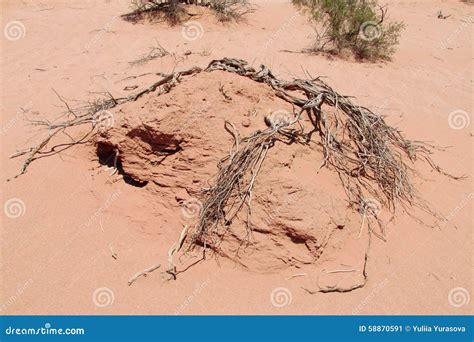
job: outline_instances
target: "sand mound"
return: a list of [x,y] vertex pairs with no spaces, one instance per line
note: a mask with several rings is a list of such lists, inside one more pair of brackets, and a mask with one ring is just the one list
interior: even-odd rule
[[[176,226],[177,242],[169,248],[167,275],[173,278],[196,263],[196,251],[202,252],[203,261],[208,250],[231,259],[251,270],[263,271],[313,264],[324,255],[325,264],[346,265],[323,275],[327,278],[324,286],[316,279],[320,292],[347,291],[363,286],[366,280],[365,270],[372,234],[385,241],[380,211],[385,208],[394,214],[396,205],[421,209],[435,217],[440,217],[419,196],[413,184],[414,162],[418,159],[424,160],[434,169],[446,175],[430,158],[432,146],[422,142],[406,139],[398,129],[387,124],[383,117],[339,94],[319,78],[311,79],[278,80],[265,65],[256,70],[242,60],[225,58],[211,61],[206,69],[196,67],[164,76],[147,88],[127,97],[108,96],[90,103],[66,121],[52,125],[46,121],[38,123],[49,128],[49,136],[36,147],[20,152],[14,156],[27,155],[21,174],[25,172],[31,162],[47,154],[58,153],[54,147],[48,152],[43,151],[53,137],[69,127],[92,124],[90,131],[100,163],[114,168],[126,183],[154,193],[160,206],[174,210],[183,223]],[[352,279],[349,284],[339,285],[343,280]],[[352,273],[339,279],[340,273]]]
[[[97,140],[97,153],[101,161],[112,166],[115,161],[124,177],[131,185],[143,186],[148,190],[157,193],[166,207],[183,206],[183,224],[192,224],[197,217],[188,208],[195,202],[198,212],[202,205],[203,197],[202,190],[209,187],[217,170],[218,162],[228,154],[233,142],[232,136],[225,128],[225,120],[234,124],[241,136],[247,136],[256,131],[266,129],[264,118],[273,112],[292,112],[291,105],[276,96],[274,91],[268,86],[237,75],[222,71],[217,71],[210,73],[201,73],[184,80],[169,92],[158,97],[153,94],[148,94],[137,101],[124,104],[114,113],[115,121],[114,127],[101,134]],[[251,269],[265,270],[312,263],[320,257],[334,229],[348,229],[348,225],[356,226],[353,213],[348,210],[344,192],[336,174],[324,169],[318,173],[317,168],[323,157],[322,148],[313,143],[305,145],[276,142],[263,165],[255,184],[252,211],[250,219],[251,231],[249,236],[246,226],[247,214],[239,213],[218,249],[219,253],[233,259]],[[312,122],[302,120],[302,125],[310,127]],[[177,211],[177,215],[182,215],[181,210]]]

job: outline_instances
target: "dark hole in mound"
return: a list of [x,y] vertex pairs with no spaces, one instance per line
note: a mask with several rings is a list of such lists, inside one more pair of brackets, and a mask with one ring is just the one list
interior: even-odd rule
[[99,159],[99,163],[102,165],[105,165],[109,167],[116,167],[119,174],[122,175],[125,182],[126,183],[133,186],[143,188],[148,184],[148,181],[138,181],[134,179],[128,174],[124,170],[121,161],[119,157],[117,159],[116,151],[115,147],[111,145],[103,143],[97,143],[97,155]]
[[304,238],[291,233],[287,233],[286,235],[290,238],[293,243],[298,244],[302,244],[306,243],[306,240],[308,240]]

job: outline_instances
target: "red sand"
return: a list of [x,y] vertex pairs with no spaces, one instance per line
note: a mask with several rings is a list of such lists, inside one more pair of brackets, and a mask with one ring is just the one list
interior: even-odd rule
[[[19,199],[21,216],[5,209],[2,218],[2,240],[0,308],[6,314],[407,314],[472,314],[472,303],[466,301],[472,289],[472,125],[472,6],[454,1],[390,1],[391,19],[404,21],[407,26],[392,62],[381,64],[361,63],[281,51],[302,49],[310,45],[312,31],[306,20],[288,3],[263,2],[245,23],[223,26],[206,16],[196,19],[203,27],[202,37],[192,41],[184,39],[180,26],[130,24],[117,17],[128,9],[126,3],[102,2],[2,2],[2,28],[12,21],[20,21],[24,26],[24,38],[12,41],[2,37],[1,79],[2,83],[2,204],[12,204],[11,199]],[[205,66],[210,60],[228,56],[264,63],[280,78],[305,77],[304,71],[314,76],[323,75],[338,92],[356,96],[358,102],[387,115],[388,122],[398,125],[409,138],[431,141],[440,146],[452,146],[445,152],[437,152],[433,158],[446,170],[470,177],[463,181],[454,181],[422,168],[423,179],[417,182],[421,194],[450,219],[438,228],[427,228],[400,211],[387,227],[387,243],[374,238],[367,267],[368,280],[364,287],[348,293],[310,293],[319,285],[359,281],[329,271],[350,265],[361,258],[356,226],[312,265],[294,264],[262,272],[260,266],[246,270],[228,259],[210,260],[188,270],[175,282],[163,283],[158,270],[128,286],[127,280],[137,272],[157,263],[166,264],[166,254],[181,232],[183,220],[179,203],[167,207],[159,192],[131,186],[109,175],[109,171],[99,166],[91,146],[81,146],[33,163],[26,175],[12,179],[21,167],[21,159],[8,160],[8,156],[39,138],[38,133],[24,125],[22,107],[30,118],[54,117],[60,103],[54,95],[52,87],[67,99],[86,100],[94,97],[90,92],[110,92],[116,95],[130,94],[124,88],[128,86],[147,86],[158,77],[152,75],[122,80],[127,77],[152,72],[167,72],[196,65]],[[128,63],[147,53],[157,40],[177,57],[158,59],[133,67]],[[435,18],[438,9],[452,16],[444,21]],[[313,211],[299,207],[305,219],[312,219]],[[331,192],[330,175],[324,176],[325,192]],[[313,175],[296,174],[301,180]],[[453,114],[465,120],[453,120]]]

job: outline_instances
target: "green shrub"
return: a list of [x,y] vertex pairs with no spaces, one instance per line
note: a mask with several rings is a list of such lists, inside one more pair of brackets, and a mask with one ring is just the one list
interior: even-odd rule
[[311,20],[318,24],[320,28],[316,29],[317,37],[313,50],[318,51],[330,52],[338,55],[348,50],[353,52],[357,58],[370,60],[387,59],[395,52],[395,47],[399,41],[400,32],[404,28],[404,24],[399,22],[386,22],[387,8],[378,5],[376,0],[292,0],[294,4],[309,13]]

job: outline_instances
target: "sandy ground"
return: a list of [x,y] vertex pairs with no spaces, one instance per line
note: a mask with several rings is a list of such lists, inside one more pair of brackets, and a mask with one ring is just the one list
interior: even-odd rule
[[[472,193],[473,31],[473,7],[457,1],[390,1],[390,18],[406,22],[399,48],[391,63],[371,64],[282,51],[302,49],[310,45],[313,30],[289,2],[258,2],[258,9],[243,22],[223,26],[206,16],[196,18],[202,29],[195,40],[186,39],[181,26],[169,28],[162,24],[149,25],[124,22],[119,16],[128,10],[126,1],[2,1],[1,27],[5,29],[1,39],[1,153],[2,235],[0,308],[3,314],[412,314],[472,314],[473,273],[472,268]],[[446,152],[437,152],[433,157],[445,170],[469,176],[464,181],[455,181],[424,170],[424,181],[419,183],[419,191],[449,219],[434,228],[427,228],[406,215],[400,214],[389,228],[387,242],[374,240],[367,269],[369,276],[365,287],[348,293],[310,294],[301,288],[302,277],[287,279],[300,271],[293,269],[264,274],[246,271],[227,260],[209,261],[187,271],[175,282],[163,284],[157,271],[127,287],[127,280],[135,273],[158,262],[165,263],[167,251],[182,229],[171,221],[161,220],[153,193],[121,182],[110,183],[106,172],[97,167],[89,147],[81,146],[34,163],[26,174],[14,180],[23,162],[8,156],[39,138],[38,132],[24,124],[25,109],[29,118],[53,117],[61,105],[52,88],[68,99],[84,101],[93,97],[93,91],[127,95],[126,86],[145,86],[151,82],[145,77],[121,81],[126,77],[151,72],[166,72],[195,65],[204,66],[213,58],[235,57],[268,65],[281,78],[304,77],[306,72],[314,76],[321,75],[339,92],[356,96],[357,101],[387,116],[389,122],[397,125],[410,137],[449,147]],[[128,63],[147,53],[157,42],[176,55],[176,59],[156,59],[142,66],[132,66]],[[6,32],[6,26],[13,21],[21,22],[19,38]],[[438,9],[451,16],[445,20],[435,18]]]

